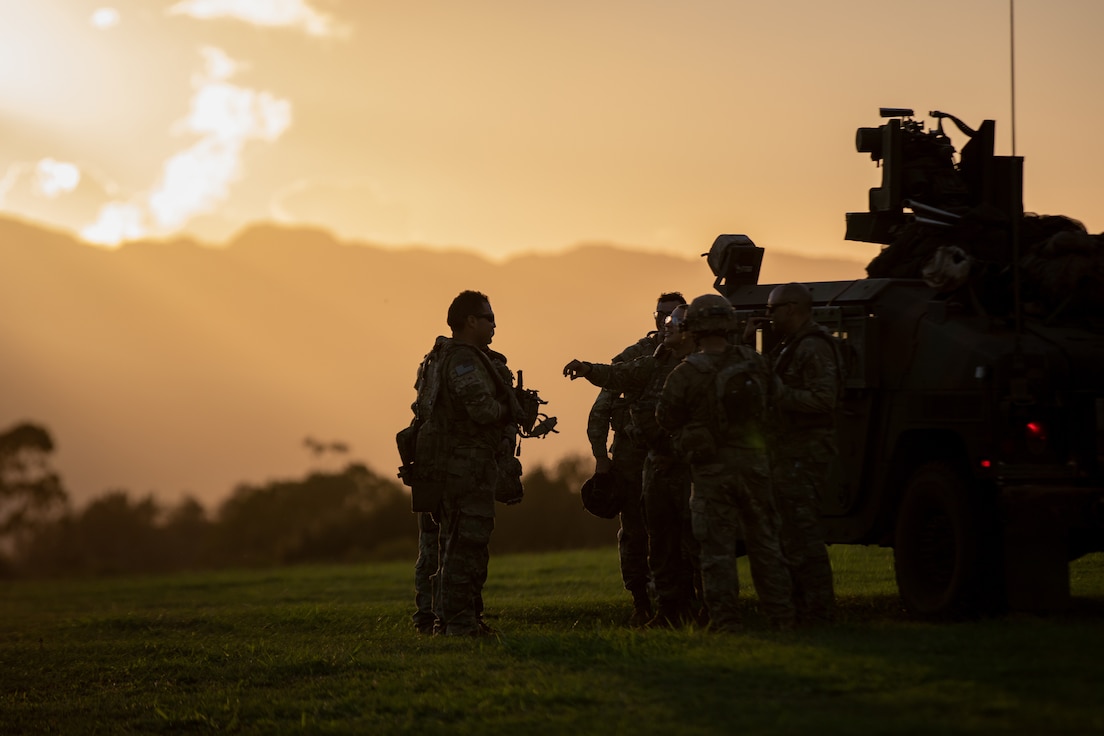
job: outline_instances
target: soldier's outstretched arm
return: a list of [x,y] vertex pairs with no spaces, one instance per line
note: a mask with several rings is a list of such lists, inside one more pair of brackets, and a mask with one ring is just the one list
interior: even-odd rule
[[584,378],[593,385],[620,393],[628,391],[639,391],[646,387],[656,367],[656,360],[651,355],[640,357],[628,362],[611,364],[591,363],[575,360],[567,364],[564,369],[564,374],[573,380],[578,377]]
[[579,378],[587,378],[593,367],[591,363],[574,359],[565,365],[563,371],[563,375],[573,381]]

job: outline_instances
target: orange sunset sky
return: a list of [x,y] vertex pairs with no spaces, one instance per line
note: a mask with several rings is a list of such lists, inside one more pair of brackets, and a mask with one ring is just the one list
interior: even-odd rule
[[1015,152],[1026,157],[1025,207],[1034,212],[1075,216],[1093,232],[1104,230],[1102,202],[1104,1],[1080,0],[774,0],[600,1],[468,0],[464,2],[333,0],[0,0],[0,212],[71,231],[90,242],[112,247],[127,239],[186,235],[217,244],[252,221],[321,225],[340,237],[399,247],[411,244],[468,248],[493,258],[599,241],[696,258],[719,232],[747,232],[761,245],[798,254],[869,258],[877,247],[843,241],[844,211],[866,209],[865,189],[879,182],[874,163],[854,149],[854,129],[877,124],[880,105],[945,110],[972,124],[997,119],[997,153],[1012,154],[1011,25],[1014,17],[1016,96]]

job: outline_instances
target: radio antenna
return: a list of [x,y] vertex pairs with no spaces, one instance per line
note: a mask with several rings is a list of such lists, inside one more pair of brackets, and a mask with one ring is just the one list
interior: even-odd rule
[[1011,132],[1012,156],[1016,156],[1016,94],[1015,71],[1015,25],[1014,0],[1009,0],[1010,20],[1010,65],[1011,87]]

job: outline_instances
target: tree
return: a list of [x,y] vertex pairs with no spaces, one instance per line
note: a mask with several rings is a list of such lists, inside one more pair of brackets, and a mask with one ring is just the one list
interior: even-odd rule
[[404,541],[409,554],[416,554],[416,528],[409,510],[409,500],[397,483],[377,476],[360,463],[350,463],[342,472],[315,472],[302,479],[275,481],[259,487],[240,485],[218,509],[212,538],[212,554],[223,565],[258,565],[345,561],[371,558],[392,545]]
[[80,572],[93,575],[160,572],[166,569],[166,551],[162,542],[158,521],[163,510],[150,494],[133,501],[125,490],[114,490],[92,501],[75,521],[72,536],[77,542],[81,558],[79,566]]
[[160,527],[161,544],[164,548],[164,553],[167,569],[173,570],[188,569],[197,569],[208,564],[208,560],[212,525],[203,506],[191,496],[183,498],[175,507],[169,508]]
[[50,455],[55,447],[49,432],[41,426],[23,422],[0,434],[0,542],[9,547],[22,535],[32,532],[34,528],[68,505],[68,496],[59,477],[50,466]]

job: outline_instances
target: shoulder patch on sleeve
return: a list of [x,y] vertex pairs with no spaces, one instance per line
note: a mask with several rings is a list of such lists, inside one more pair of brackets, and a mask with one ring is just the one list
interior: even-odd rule
[[471,361],[463,361],[456,364],[453,369],[453,375],[456,377],[461,377],[475,370],[475,364]]

